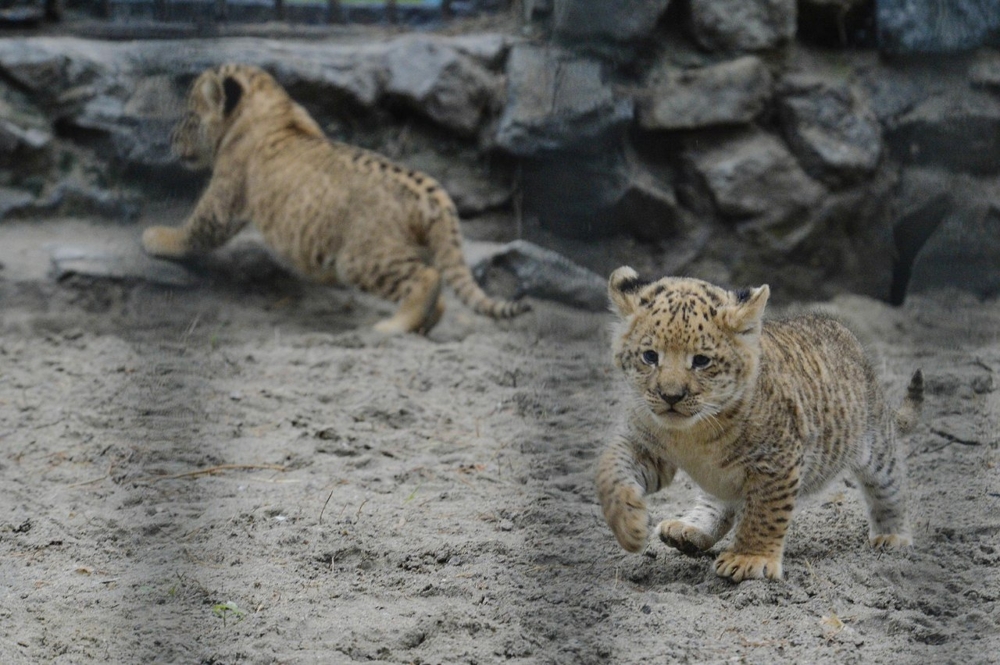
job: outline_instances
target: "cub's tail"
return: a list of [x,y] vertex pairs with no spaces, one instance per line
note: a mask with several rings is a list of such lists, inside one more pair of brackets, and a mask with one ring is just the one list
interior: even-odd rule
[[922,371],[918,368],[913,375],[907,389],[907,393],[895,416],[897,430],[901,433],[907,433],[913,430],[920,416],[923,403],[924,384]]
[[428,215],[427,241],[433,256],[433,263],[441,272],[443,278],[451,287],[462,302],[476,312],[497,319],[511,318],[530,310],[530,304],[523,301],[511,301],[495,299],[486,294],[475,280],[470,269],[465,262],[462,250],[457,211],[449,196],[438,186],[435,191],[432,206],[437,209],[434,214]]

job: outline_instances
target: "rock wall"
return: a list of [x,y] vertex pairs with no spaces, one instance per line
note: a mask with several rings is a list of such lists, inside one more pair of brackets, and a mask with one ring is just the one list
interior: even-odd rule
[[[928,58],[899,55],[925,44],[934,27],[918,21],[920,40],[900,20],[875,23],[894,3],[859,0],[548,0],[524,1],[522,29],[514,33],[376,35],[366,32],[325,41],[243,39],[123,42],[47,37],[0,40],[0,218],[71,212],[132,220],[149,200],[165,193],[193,199],[205,179],[182,171],[169,153],[169,130],[178,117],[187,85],[203,68],[226,61],[250,62],[269,69],[334,137],[372,147],[437,176],[453,194],[465,220],[493,211],[517,220],[518,232],[575,256],[602,272],[622,255],[598,249],[633,237],[644,254],[669,259],[638,261],[646,270],[682,272],[733,284],[769,282],[778,296],[819,298],[847,289],[899,303],[907,292],[953,285],[987,297],[1000,291],[997,227],[1000,219],[1000,55],[994,47]],[[815,34],[840,35],[844,48],[809,43]],[[866,25],[881,36],[865,48],[855,26]],[[809,35],[797,33],[799,15],[809,17]],[[930,51],[953,49],[946,34]]]

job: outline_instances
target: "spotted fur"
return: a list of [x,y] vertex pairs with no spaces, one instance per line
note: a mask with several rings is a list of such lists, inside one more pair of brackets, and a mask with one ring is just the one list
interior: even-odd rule
[[655,531],[665,543],[689,555],[709,550],[736,525],[733,543],[716,557],[715,572],[733,580],[781,577],[785,534],[798,497],[816,491],[846,467],[857,476],[869,506],[869,542],[877,549],[910,545],[904,497],[904,457],[896,444],[897,433],[907,431],[916,422],[922,402],[922,373],[917,370],[899,412],[889,409],[874,371],[857,339],[839,322],[819,315],[763,322],[768,286],[732,292],[692,278],[665,278],[652,283],[642,282],[631,268],[623,267],[611,274],[608,293],[620,319],[614,335],[613,359],[628,383],[627,426],[607,448],[598,463],[597,488],[604,515],[619,543],[630,552],[644,548],[648,530],[644,496],[667,486],[680,467],[703,489],[700,499],[681,519],[661,522]]
[[440,294],[442,281],[452,286],[460,300],[476,312],[496,318],[508,318],[529,310],[527,303],[493,300],[480,289],[463,259],[457,211],[450,197],[432,177],[404,168],[376,153],[326,139],[318,124],[262,69],[244,65],[226,65],[203,72],[192,85],[186,114],[172,136],[172,148],[184,163],[194,168],[212,168],[212,178],[192,214],[180,228],[154,227],[147,229],[142,239],[145,250],[156,257],[180,258],[218,248],[250,222],[258,227],[267,242],[306,276],[323,283],[346,282],[401,304],[394,316],[377,324],[375,328],[388,333],[430,330],[444,311]]

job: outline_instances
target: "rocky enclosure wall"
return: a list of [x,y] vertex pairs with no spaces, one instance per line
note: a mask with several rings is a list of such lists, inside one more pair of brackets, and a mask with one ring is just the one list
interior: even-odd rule
[[[989,12],[974,0],[949,4],[959,14],[935,33],[913,8],[931,3],[845,0],[523,0],[524,26],[517,34],[358,36],[311,42],[256,39],[106,42],[60,37],[0,39],[0,219],[70,212],[132,221],[149,201],[167,194],[194,199],[204,180],[182,171],[168,151],[169,130],[178,117],[187,87],[198,71],[221,62],[242,61],[266,67],[317,117],[331,136],[375,148],[438,177],[453,195],[465,220],[497,210],[558,244],[558,238],[596,242],[624,234],[661,248],[663,272],[683,272],[733,284],[768,282],[784,296],[819,298],[846,289],[899,303],[907,292],[954,285],[987,297],[1000,291],[1000,64]],[[908,51],[953,51],[956,33],[979,50],[931,55]],[[902,4],[910,23],[882,13]]]

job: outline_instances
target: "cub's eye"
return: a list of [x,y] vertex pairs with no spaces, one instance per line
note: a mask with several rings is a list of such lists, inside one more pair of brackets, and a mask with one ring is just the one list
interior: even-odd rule
[[711,364],[711,359],[707,356],[699,354],[693,356],[692,361],[692,368],[697,369],[701,369],[706,367]]
[[658,355],[655,351],[651,350],[647,350],[642,353],[642,361],[646,364],[651,366],[655,365],[658,361]]

